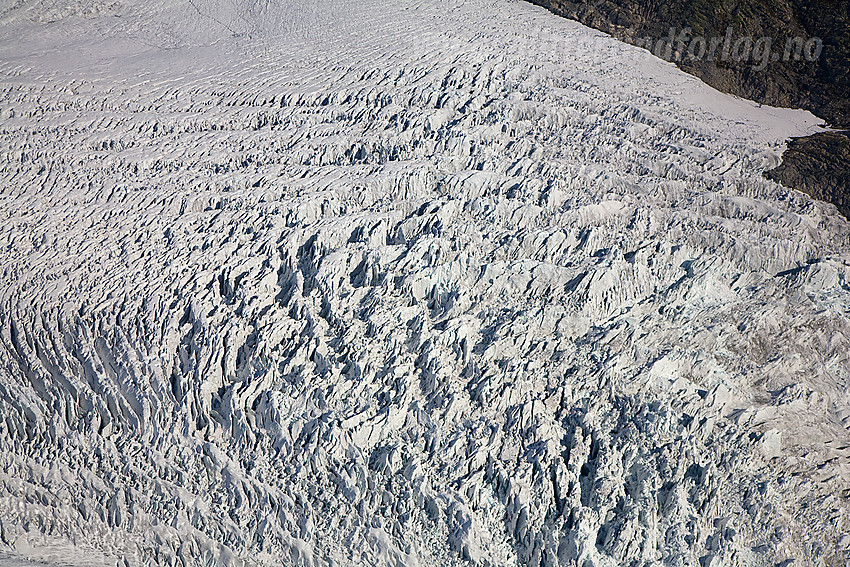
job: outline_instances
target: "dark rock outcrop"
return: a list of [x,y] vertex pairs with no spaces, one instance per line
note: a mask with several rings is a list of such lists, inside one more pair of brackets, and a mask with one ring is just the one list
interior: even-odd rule
[[777,168],[766,173],[766,177],[804,192],[815,198],[833,203],[845,217],[850,218],[850,133],[844,132],[834,133],[830,132],[792,140],[783,156],[783,163]]
[[[850,3],[846,0],[675,0],[664,2],[657,0],[529,0],[554,12],[647,48],[718,89],[769,105],[809,109],[837,129],[850,129]],[[814,197],[833,202],[846,217],[850,214],[850,138],[840,133],[827,133],[791,141],[782,166],[766,175],[786,186],[803,191]],[[701,46],[692,42],[692,38],[725,38],[729,34],[731,47],[735,41],[751,38],[748,57],[729,56],[730,45],[720,46],[714,56],[691,57],[700,53]],[[761,39],[761,51],[752,47]],[[683,30],[690,30],[689,36],[680,36]]]

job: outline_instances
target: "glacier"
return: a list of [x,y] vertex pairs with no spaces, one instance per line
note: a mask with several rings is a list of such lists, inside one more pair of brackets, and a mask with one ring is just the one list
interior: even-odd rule
[[779,163],[787,138],[817,132],[822,122],[808,112],[766,107],[718,92],[644,51],[528,4],[511,0],[269,1],[5,0],[0,6],[0,273],[0,566],[9,567],[31,560],[60,565],[472,565],[589,566],[850,565],[850,227],[834,208],[761,177]]

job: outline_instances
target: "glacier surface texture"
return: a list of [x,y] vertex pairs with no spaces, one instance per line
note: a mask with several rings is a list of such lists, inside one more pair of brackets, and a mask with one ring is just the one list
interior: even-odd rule
[[816,131],[820,120],[806,112],[773,109],[719,93],[647,53],[522,2],[507,0],[432,1],[2,0],[0,9],[0,565],[20,565],[22,557],[66,565],[591,566],[847,565],[850,545],[850,229],[833,208],[764,179],[760,173],[778,163],[787,138]]

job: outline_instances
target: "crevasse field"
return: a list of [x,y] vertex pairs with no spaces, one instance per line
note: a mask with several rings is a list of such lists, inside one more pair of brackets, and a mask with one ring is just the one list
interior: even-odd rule
[[62,565],[479,566],[729,566],[846,565],[850,558],[850,226],[832,208],[760,177],[779,161],[786,138],[815,131],[821,121],[807,112],[772,109],[719,93],[647,53],[522,2],[507,0],[430,1],[0,0],[0,566],[31,559]]

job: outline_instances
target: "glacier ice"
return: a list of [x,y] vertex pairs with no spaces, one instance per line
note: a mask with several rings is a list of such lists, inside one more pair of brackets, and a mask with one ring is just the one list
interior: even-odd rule
[[0,566],[27,558],[78,565],[706,565],[847,564],[850,545],[850,354],[850,229],[834,208],[765,180],[760,173],[778,162],[787,137],[812,132],[820,122],[806,112],[770,108],[718,93],[649,54],[527,4],[506,0],[276,2],[25,0],[4,3],[0,17],[0,230],[3,236],[0,270]]

